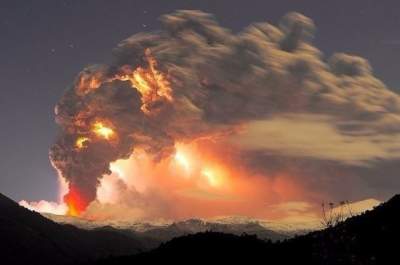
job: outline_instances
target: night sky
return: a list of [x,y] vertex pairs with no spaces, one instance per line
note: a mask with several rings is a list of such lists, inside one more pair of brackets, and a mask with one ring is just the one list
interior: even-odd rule
[[221,25],[236,31],[255,21],[269,21],[275,24],[287,11],[298,11],[313,19],[318,29],[314,43],[328,56],[336,51],[353,53],[368,59],[374,68],[375,74],[393,89],[400,88],[400,77],[398,71],[400,56],[400,18],[399,13],[400,5],[398,1],[357,0],[349,1],[314,1],[282,0],[278,1],[252,0],[241,1],[223,0],[180,1],[90,0],[74,1],[46,0],[34,1],[2,0],[0,4],[0,85],[1,89],[0,104],[0,118],[1,122],[0,139],[0,192],[16,200],[24,199],[33,200],[45,199],[54,200],[57,195],[57,186],[56,175],[49,162],[48,150],[57,135],[57,127],[53,115],[54,105],[80,70],[88,64],[109,61],[111,57],[111,50],[117,43],[135,33],[142,31],[156,30],[159,26],[158,16],[179,9],[198,9],[215,14]]

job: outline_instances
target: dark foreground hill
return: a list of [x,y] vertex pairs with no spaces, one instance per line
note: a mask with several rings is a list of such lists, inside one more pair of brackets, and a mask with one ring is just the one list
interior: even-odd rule
[[70,264],[68,263],[76,264],[85,261],[92,260],[112,255],[116,256],[134,254],[146,249],[140,241],[132,237],[110,230],[103,229],[90,231],[79,229],[70,225],[61,225],[47,219],[37,213],[28,210],[20,206],[0,193],[0,264]]
[[209,232],[186,236],[174,239],[149,252],[136,255],[109,259],[101,261],[97,264],[152,264],[152,262],[160,261],[164,263],[190,263],[194,262],[213,263],[219,261],[224,263],[241,261],[245,264],[304,264],[345,265],[358,264],[362,265],[377,264],[400,264],[400,253],[399,249],[400,237],[400,196],[398,195],[371,211],[349,219],[335,227],[301,236],[281,242],[275,243],[260,240],[253,236],[237,236],[228,234]]
[[365,265],[374,264],[400,264],[400,253],[398,249],[398,243],[400,239],[400,195],[396,196],[373,210],[347,220],[334,227],[280,242],[262,241],[255,236],[245,235],[240,236],[231,234],[212,232],[205,232],[176,238],[151,251],[143,252],[148,249],[148,244],[144,243],[143,238],[137,238],[135,234],[130,235],[111,228],[104,228],[87,231],[68,225],[61,225],[53,222],[34,212],[27,210],[11,200],[0,194],[0,264],[78,264],[82,262],[86,264],[151,264],[158,261],[170,263],[191,263],[195,262],[214,263],[218,261],[223,263],[240,261],[245,264],[261,263],[268,264],[322,264],[326,265],[355,264]]

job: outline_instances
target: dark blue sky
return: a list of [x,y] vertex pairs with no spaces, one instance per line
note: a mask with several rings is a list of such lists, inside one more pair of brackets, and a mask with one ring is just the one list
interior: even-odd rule
[[110,59],[111,50],[118,42],[135,33],[159,28],[158,16],[179,9],[200,9],[214,14],[222,25],[237,31],[254,21],[269,21],[275,24],[287,11],[298,11],[312,18],[318,27],[315,43],[327,56],[336,51],[354,53],[369,59],[377,75],[392,89],[400,88],[400,77],[398,73],[400,56],[400,2],[396,0],[379,1],[375,0],[330,1],[284,0],[275,1],[257,0],[200,0],[196,1],[184,0],[153,1],[119,0],[38,0],[1,0],[0,5],[0,137],[0,191],[16,200],[25,199],[32,200],[56,198],[57,188],[56,175],[48,160],[48,149],[56,136],[57,128],[53,120],[54,105],[78,72],[85,66],[91,63],[100,63]]

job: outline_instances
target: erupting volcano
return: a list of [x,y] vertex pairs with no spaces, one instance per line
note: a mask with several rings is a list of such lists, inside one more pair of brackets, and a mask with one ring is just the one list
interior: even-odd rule
[[[96,72],[88,74],[84,72],[78,78],[73,90],[78,99],[89,97],[94,93],[102,86],[107,84],[112,85],[118,81],[128,82],[133,92],[130,93],[136,101],[139,95],[141,102],[140,110],[135,110],[135,105],[132,103],[132,111],[138,111],[143,123],[146,115],[153,115],[151,107],[165,100],[169,102],[172,101],[171,90],[169,83],[165,75],[157,70],[157,61],[152,57],[150,49],[144,49],[144,62],[148,65],[145,67],[139,66],[135,70],[131,70],[131,66],[125,65],[120,67],[113,77],[105,73]],[[90,109],[83,109],[78,111],[75,117],[67,117],[73,119],[72,124],[67,124],[74,133],[67,138],[75,136],[76,140],[74,145],[76,154],[85,153],[80,156],[88,158],[86,153],[90,152],[91,145],[98,143],[106,148],[113,148],[117,149],[119,144],[127,143],[128,134],[123,136],[125,141],[121,143],[118,134],[119,129],[125,134],[123,128],[116,128],[113,123],[108,114],[97,116],[96,113],[90,113]],[[84,211],[89,204],[94,199],[93,195],[97,185],[86,187],[82,190],[80,185],[81,179],[76,182],[69,180],[68,193],[64,196],[64,200],[68,207],[68,215],[77,216]],[[53,162],[56,168],[63,172],[63,167],[57,167],[57,158]],[[87,188],[91,189],[91,195],[87,196],[85,192]],[[92,178],[97,176],[83,176],[83,178]],[[57,107],[56,114],[60,117]],[[133,102],[138,106],[138,102]],[[115,150],[117,154],[119,150]],[[84,173],[84,169],[80,167]]]
[[[400,207],[400,183],[400,89],[386,85],[398,82],[398,49],[400,42],[395,37],[400,25],[398,14],[400,4],[377,3],[385,1],[290,1],[183,1],[1,1],[0,13],[2,94],[0,101],[1,130],[0,225],[1,264],[137,264],[171,260],[175,263],[203,260],[243,260],[246,265],[264,259],[273,264],[388,264],[397,258],[396,240],[400,237],[398,221],[394,216]],[[308,15],[296,12],[280,13],[285,10],[297,10]],[[212,10],[217,16],[197,9]],[[319,23],[319,31],[311,18]]]
[[360,57],[339,53],[326,60],[318,49],[311,44],[316,29],[312,20],[298,13],[288,13],[277,26],[265,22],[253,24],[236,34],[218,25],[212,15],[198,11],[179,11],[161,17],[162,31],[137,34],[121,42],[113,51],[114,58],[110,64],[91,65],[79,73],[75,81],[62,97],[55,108],[56,120],[61,129],[57,139],[50,151],[51,162],[67,185],[63,199],[68,208],[67,214],[95,219],[129,218],[140,219],[208,217],[232,215],[244,215],[259,218],[293,218],[300,215],[306,218],[315,218],[316,202],[343,194],[352,194],[351,186],[342,184],[360,182],[365,173],[363,165],[378,157],[396,157],[391,150],[397,146],[388,135],[400,130],[396,125],[400,115],[400,97],[388,89],[375,77],[368,62]]

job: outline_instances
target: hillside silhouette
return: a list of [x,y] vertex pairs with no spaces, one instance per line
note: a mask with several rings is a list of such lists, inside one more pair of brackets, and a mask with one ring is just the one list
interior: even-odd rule
[[136,239],[109,229],[86,230],[80,229],[70,225],[61,225],[47,219],[35,212],[26,209],[0,193],[0,264],[76,264],[114,255],[116,256],[134,254],[147,249],[142,242]]
[[387,202],[361,215],[350,218],[334,227],[285,240],[276,242],[262,240],[253,235],[244,234],[238,235],[216,232],[204,232],[178,237],[160,245],[159,247],[149,251],[151,244],[146,244],[144,238],[137,238],[134,233],[121,232],[111,227],[104,227],[100,229],[88,230],[80,229],[70,225],[61,225],[47,219],[41,215],[26,209],[4,196],[0,194],[0,232],[1,264],[150,264],[154,262],[188,263],[195,262],[214,263],[218,261],[225,263],[241,261],[246,264],[258,263],[271,264],[300,264],[349,265],[400,264],[400,259],[396,249],[400,236],[400,195],[395,196]]
[[362,265],[377,264],[400,264],[400,256],[397,250],[400,237],[400,196],[396,195],[389,201],[359,216],[353,217],[331,228],[311,233],[280,242],[262,241],[255,236],[245,235],[240,236],[213,232],[207,232],[176,238],[147,253],[141,253],[137,255],[111,258],[100,261],[96,264],[149,264],[157,261],[174,263],[193,262],[235,262],[240,261],[250,264],[254,263],[275,264],[304,264],[345,265],[358,264]]

